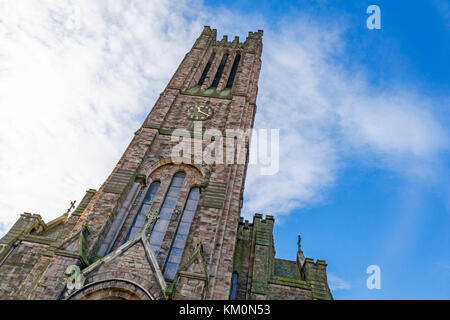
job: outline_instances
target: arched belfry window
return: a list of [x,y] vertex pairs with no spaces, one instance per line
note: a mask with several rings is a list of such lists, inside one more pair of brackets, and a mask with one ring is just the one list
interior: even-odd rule
[[164,269],[164,274],[165,278],[169,280],[173,280],[179,266],[186,242],[189,231],[197,206],[200,195],[200,189],[197,187],[195,187],[190,190],[188,198],[184,209],[182,215],[171,250],[170,251],[169,257]]
[[160,181],[156,181],[151,183],[150,187],[148,189],[139,211],[134,220],[132,227],[127,236],[126,241],[135,237],[139,232],[145,223],[146,219],[146,215],[150,209],[156,194],[160,185]]
[[160,247],[169,224],[174,209],[176,204],[177,199],[183,185],[186,175],[184,172],[177,172],[174,176],[168,190],[160,210],[159,214],[160,218],[155,222],[152,232],[150,236],[149,242],[154,251],[156,255],[159,253]]
[[213,52],[210,57],[200,78],[197,84],[201,86],[204,82],[208,73],[212,63],[215,57],[215,52]]
[[228,58],[228,53],[225,53],[222,57],[222,59],[219,66],[210,88],[215,88],[217,87],[222,76],[223,71],[227,60]]
[[226,86],[226,88],[232,88],[237,71],[239,64],[241,56],[240,54],[236,54],[231,70]]
[[238,278],[238,272],[234,271],[232,275],[231,286],[229,298],[229,300],[235,300],[237,296]]

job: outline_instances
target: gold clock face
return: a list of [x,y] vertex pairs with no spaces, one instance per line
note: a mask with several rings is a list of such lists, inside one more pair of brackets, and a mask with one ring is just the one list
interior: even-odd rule
[[187,108],[187,113],[189,118],[193,120],[201,121],[206,120],[212,117],[213,113],[213,111],[211,107],[206,105],[200,104],[195,104],[188,107]]

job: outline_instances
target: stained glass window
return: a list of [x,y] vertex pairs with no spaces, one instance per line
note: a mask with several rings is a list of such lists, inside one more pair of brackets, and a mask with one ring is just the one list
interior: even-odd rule
[[143,226],[146,220],[145,214],[149,212],[155,196],[160,185],[160,182],[156,181],[150,185],[148,189],[140,209],[134,220],[133,225],[127,236],[126,241],[135,237],[139,232]]
[[232,87],[235,77],[239,64],[241,56],[240,54],[237,54],[233,63],[229,78],[226,85],[226,88],[232,88]]
[[186,242],[189,231],[197,206],[200,195],[200,189],[197,187],[193,187],[190,192],[182,215],[180,223],[178,227],[174,241],[170,252],[169,257],[164,270],[164,274],[165,278],[169,280],[173,280],[177,271]]
[[217,87],[219,83],[221,77],[227,60],[228,59],[228,55],[226,52],[223,56],[220,64],[217,71],[212,84],[211,87]]
[[161,217],[155,222],[149,241],[150,245],[153,249],[156,255],[159,253],[160,247],[163,240],[174,209],[176,204],[177,199],[183,185],[184,180],[186,175],[184,172],[177,172],[174,176],[170,185],[168,191],[161,207],[159,215]]

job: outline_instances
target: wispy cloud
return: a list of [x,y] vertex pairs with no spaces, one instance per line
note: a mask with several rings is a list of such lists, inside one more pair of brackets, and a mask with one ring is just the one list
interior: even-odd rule
[[448,273],[450,273],[450,262],[448,261],[439,261],[437,264],[438,268],[442,269],[443,270]]
[[330,290],[334,291],[343,290],[347,290],[351,289],[351,287],[350,283],[340,278],[333,273],[332,272],[328,272],[327,274],[328,284],[330,288]]
[[197,15],[195,3],[189,4],[182,1],[76,1],[10,1],[1,3],[0,38],[0,148],[0,220],[11,224],[23,211],[39,213],[48,220],[66,211],[70,200],[81,198],[86,189],[99,187],[111,170],[140,124],[139,119],[149,112],[157,97],[201,29],[201,15]]
[[448,1],[444,0],[433,0],[432,3],[441,16],[443,20],[445,25],[449,28],[450,28],[450,5]]
[[344,39],[345,27],[315,22],[301,15],[297,20],[288,22],[290,28],[281,28],[283,33],[269,34],[265,39],[265,51],[256,119],[256,127],[269,128],[280,128],[280,173],[272,176],[260,176],[256,167],[249,169],[249,186],[247,190],[246,214],[249,215],[256,211],[263,210],[269,213],[282,215],[323,200],[327,189],[333,186],[339,171],[350,160],[357,160],[368,165],[394,171],[409,177],[430,179],[431,174],[438,175],[439,169],[437,165],[441,151],[448,151],[448,133],[433,109],[436,101],[405,85],[392,83],[391,88],[381,90],[373,87],[368,81],[363,66],[353,66],[350,70],[360,70],[356,73],[348,71],[340,62],[348,51]]

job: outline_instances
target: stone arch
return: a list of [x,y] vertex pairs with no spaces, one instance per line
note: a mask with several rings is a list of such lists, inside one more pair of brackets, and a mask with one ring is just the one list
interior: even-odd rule
[[90,283],[79,290],[70,295],[66,300],[154,300],[154,297],[144,288],[138,284],[132,281],[124,279],[108,279]]
[[190,188],[195,186],[199,187],[205,180],[205,170],[200,166],[195,164],[187,163],[176,163],[172,162],[170,158],[166,158],[167,162],[162,160],[155,164],[150,167],[147,171],[147,178],[148,176],[147,185],[149,185],[155,181],[170,181],[174,175],[178,172],[185,172],[187,176],[187,181],[189,181]]
[[191,159],[184,157],[175,157],[177,158],[167,157],[169,158],[164,158],[151,165],[149,169],[148,169],[146,173],[148,177],[152,172],[165,165],[182,165],[191,166],[195,168],[202,176],[203,178],[208,177],[208,172],[210,172],[210,166],[202,166],[198,164],[193,163]]
[[[114,250],[118,248],[120,244],[124,244],[130,231],[133,226],[135,219],[139,212],[146,193],[153,182],[158,181],[161,183],[152,202],[151,210],[159,210],[164,200],[171,181],[175,173],[179,171],[184,171],[187,175],[186,181],[187,185],[182,190],[186,195],[181,199],[186,199],[186,196],[191,188],[196,187],[201,187],[203,182],[209,178],[209,174],[205,176],[205,172],[209,172],[203,167],[199,165],[191,163],[190,159],[181,157],[177,160],[169,157],[160,160],[152,164],[153,165],[148,164],[144,167],[140,169],[140,174],[145,175],[146,182],[141,188],[135,198],[131,210],[127,212],[127,217],[122,227],[119,235],[116,239],[113,248]],[[181,203],[179,207],[184,207]]]

